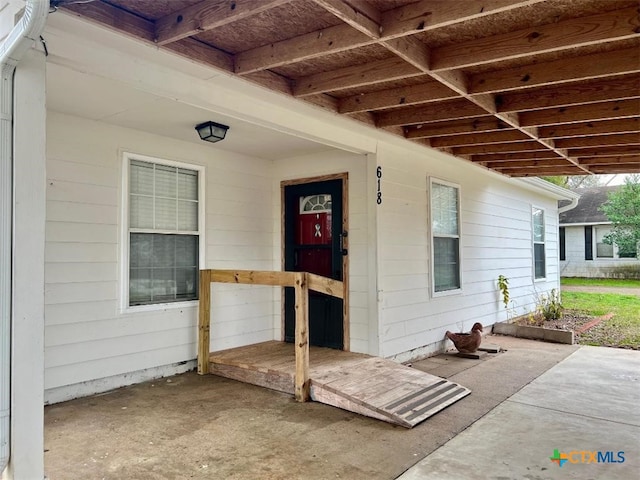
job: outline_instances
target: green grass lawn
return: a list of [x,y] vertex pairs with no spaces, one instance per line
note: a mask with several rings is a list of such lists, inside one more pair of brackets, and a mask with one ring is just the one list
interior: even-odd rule
[[584,286],[599,286],[614,287],[629,288],[627,287],[636,288],[640,288],[640,280],[635,280],[631,279],[627,280],[615,279],[580,278],[569,277],[563,277],[561,280],[561,285]]
[[[566,310],[572,310],[596,317],[611,313],[615,314],[612,319],[603,322],[582,334],[579,341],[582,344],[611,346],[640,349],[640,296],[628,295],[575,292],[562,292],[562,303]],[[636,284],[627,286],[640,286],[640,282]],[[622,286],[618,283],[614,286]]]

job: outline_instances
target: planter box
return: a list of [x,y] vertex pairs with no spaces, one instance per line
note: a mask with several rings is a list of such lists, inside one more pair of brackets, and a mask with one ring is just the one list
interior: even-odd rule
[[554,329],[548,329],[541,327],[519,325],[511,323],[497,323],[493,325],[493,333],[501,334],[523,338],[534,339],[557,343],[570,344],[574,344],[574,332],[570,331]]

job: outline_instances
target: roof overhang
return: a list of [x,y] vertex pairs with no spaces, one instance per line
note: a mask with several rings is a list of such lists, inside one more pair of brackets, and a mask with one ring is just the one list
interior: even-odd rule
[[175,0],[167,3],[150,0],[99,0],[78,2],[61,0],[51,2],[72,14],[215,69],[225,75],[239,77],[304,102],[312,104],[423,146],[437,149],[508,176],[516,177],[640,172],[640,23],[637,0],[498,0],[490,2],[450,2],[438,0],[250,0]]

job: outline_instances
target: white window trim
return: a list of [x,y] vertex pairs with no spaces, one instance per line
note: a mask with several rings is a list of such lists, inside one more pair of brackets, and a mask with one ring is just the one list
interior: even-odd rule
[[[120,266],[120,313],[131,313],[193,307],[199,305],[199,300],[191,300],[179,302],[171,302],[143,305],[129,306],[129,203],[130,199],[129,190],[129,169],[131,160],[136,160],[198,171],[198,205],[199,269],[205,268],[205,213],[205,167],[200,165],[175,161],[128,152],[122,152],[122,190],[121,201],[122,207],[121,211]],[[164,233],[160,230],[154,230],[153,233]]]
[[[545,208],[535,205],[531,205],[530,215],[531,229],[531,241],[532,263],[532,276],[534,282],[546,282],[548,277],[547,252],[547,231],[546,218],[547,216]],[[536,278],[535,265],[535,243],[541,243],[544,245],[545,267],[545,273],[544,277]],[[544,238],[543,242],[535,242],[535,229],[534,216],[533,214],[535,209],[542,211],[543,215],[543,220]],[[559,238],[558,240],[558,249],[559,247]]]
[[[444,297],[463,294],[463,287],[464,283],[463,276],[462,235],[462,190],[459,184],[451,182],[435,177],[428,177],[428,189],[427,193],[428,207],[428,226],[430,253],[430,275],[431,279],[430,291],[432,298]],[[434,183],[455,188],[457,189],[458,199],[457,211],[458,219],[458,250],[459,272],[460,288],[437,292],[435,289],[435,260],[434,237],[432,223],[433,214],[432,193],[432,187]],[[447,237],[454,238],[452,235]]]

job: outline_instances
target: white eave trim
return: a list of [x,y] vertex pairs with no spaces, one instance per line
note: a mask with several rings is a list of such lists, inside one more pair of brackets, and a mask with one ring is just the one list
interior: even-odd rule
[[535,177],[525,178],[513,179],[517,182],[531,190],[541,191],[557,200],[564,200],[577,201],[581,196],[580,194],[542,179]]

